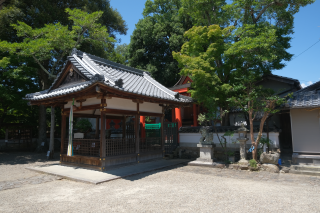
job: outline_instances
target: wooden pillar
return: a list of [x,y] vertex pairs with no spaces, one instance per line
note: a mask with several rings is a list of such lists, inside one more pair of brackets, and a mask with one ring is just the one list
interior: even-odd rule
[[97,116],[96,121],[96,125],[95,138],[98,139],[99,137],[99,119]]
[[136,149],[137,158],[137,162],[139,163],[140,159],[140,151],[139,144],[140,146],[139,142],[140,144],[139,129],[139,116],[137,113],[135,116],[134,128],[135,132]]
[[125,139],[126,137],[126,116],[124,116],[123,119],[122,124],[123,122],[122,129],[122,138]]
[[63,108],[62,111],[61,126],[61,148],[60,153],[63,154],[67,154],[65,153],[64,152],[64,145],[66,134],[66,116],[63,111]]
[[[106,117],[104,109],[102,107],[101,111],[100,122],[100,158],[105,158],[106,156],[106,139],[105,135],[106,125]],[[101,99],[101,104],[102,106],[106,106],[106,99]],[[103,164],[102,166],[104,166]]]
[[175,110],[176,109],[172,108],[172,122],[176,122],[175,117]]
[[193,126],[195,126],[196,128],[197,124],[197,120],[198,116],[197,112],[197,108],[196,104],[193,104]]
[[177,136],[178,140],[178,144],[180,144],[179,130],[182,125],[181,115],[181,111],[180,106],[179,108],[175,108],[175,119],[177,123],[178,133],[178,138]]
[[49,159],[53,159],[54,157],[54,138],[55,116],[55,109],[52,105],[51,107],[51,119],[50,134],[50,138],[49,149],[50,153],[48,157]]
[[141,138],[145,138],[146,137],[145,126],[145,116],[140,116],[140,123],[142,123],[141,130]]
[[162,154],[164,158],[165,152],[165,142],[164,127],[164,107],[162,111],[163,113],[160,119],[161,125],[161,138]]
[[181,108],[179,107],[180,108],[175,108],[175,120],[178,124],[178,129],[180,129],[181,125],[182,127],[181,112]]

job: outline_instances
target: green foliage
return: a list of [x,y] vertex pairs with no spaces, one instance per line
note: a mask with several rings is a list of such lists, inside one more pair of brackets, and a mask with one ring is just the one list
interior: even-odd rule
[[[63,41],[64,37],[68,39],[75,36],[70,33],[71,31],[76,32],[81,28],[74,28],[74,21],[70,18],[70,14],[65,12],[66,8],[71,8],[76,23],[81,25],[85,22],[90,23],[85,18],[97,11],[101,11],[104,13],[99,12],[100,16],[93,24],[99,24],[107,28],[107,32],[116,39],[116,34],[126,34],[127,28],[126,24],[117,10],[111,8],[109,0],[97,0],[93,1],[81,0],[25,0],[21,1],[17,0],[11,1],[3,1],[0,13],[0,41],[5,42],[0,45],[0,80],[0,123],[6,123],[21,122],[36,125],[38,118],[38,106],[27,107],[27,102],[21,99],[28,93],[36,92],[42,89],[46,89],[51,85],[52,81],[31,55],[22,56],[29,51],[36,54],[41,58],[46,59],[39,62],[50,74],[55,75],[61,70],[69,50],[65,51],[72,42]],[[104,45],[99,45],[90,38],[98,38],[103,32],[98,31],[97,33],[92,32],[92,37],[87,30],[83,37],[79,48],[83,51],[103,57],[113,56],[114,54],[106,51],[111,51],[114,42],[109,42],[106,49]],[[33,42],[37,45],[30,48],[32,49],[24,48],[21,54],[14,52],[15,47],[22,45],[27,46]],[[28,38],[27,37],[42,30],[43,31],[38,42],[32,41],[32,37]],[[56,119],[60,119],[60,112],[57,107]],[[47,50],[54,47],[54,50],[48,54]],[[67,29],[69,30],[67,35],[61,34]],[[79,14],[74,8],[83,10]],[[19,29],[20,38],[15,28]],[[36,47],[45,48],[37,50]],[[22,30],[26,30],[25,35]],[[47,40],[51,44],[46,44]],[[6,51],[8,48],[12,52]],[[50,119],[50,114],[46,120]],[[55,122],[60,125],[60,121]]]
[[[286,102],[286,97],[280,97],[273,94],[276,93],[272,90],[263,88],[262,86],[257,86],[256,82],[260,79],[253,71],[247,73],[247,75],[241,78],[241,83],[234,85],[233,90],[239,94],[230,98],[229,97],[230,104],[248,113],[249,117],[250,129],[250,136],[254,146],[257,150],[257,148],[262,136],[263,127],[264,123],[270,114],[278,112],[279,110],[278,106],[280,106]],[[260,126],[258,135],[256,139],[254,139],[253,134],[253,120],[260,120]],[[266,139],[262,141],[267,143]],[[256,157],[255,151],[254,155],[255,159]]]
[[200,125],[206,125],[206,123],[210,120],[208,119],[207,119],[206,115],[201,113],[198,115],[198,121]]
[[255,168],[257,168],[257,164],[256,160],[252,159],[250,160],[249,161],[250,167]]
[[260,142],[264,147],[265,145],[267,146],[271,145],[269,144],[273,142],[269,139],[265,137],[261,137]]
[[112,61],[123,64],[124,65],[128,65],[129,63],[128,58],[129,60],[128,45],[126,44],[120,44],[122,45],[117,45],[114,52],[115,53],[113,57],[112,58],[111,57]]
[[175,84],[180,77],[179,74],[180,70],[177,61],[174,60],[172,56],[172,51],[180,51],[181,46],[186,40],[183,36],[184,32],[192,27],[189,16],[185,15],[179,15],[178,11],[181,7],[181,2],[174,0],[146,0],[145,7],[143,13],[143,19],[139,20],[131,37],[129,49],[129,62],[130,66],[149,71],[154,78],[165,86],[171,86]]
[[88,119],[79,119],[76,123],[74,127],[76,129],[80,132],[85,133],[91,130],[92,126],[92,125]]
[[[70,30],[68,26],[64,26],[59,23],[47,24],[42,28],[38,28],[34,29],[30,26],[23,22],[18,21],[18,24],[12,24],[13,28],[17,31],[17,36],[23,38],[22,42],[13,43],[6,41],[0,41],[0,50],[4,52],[6,51],[10,53],[25,57],[32,57],[35,61],[51,78],[57,73],[55,69],[61,59],[71,52],[72,48],[79,48],[81,44],[85,42],[90,43],[94,46],[100,46],[108,50],[110,47],[109,43],[116,41],[113,38],[109,37],[106,27],[95,22],[102,16],[102,12],[100,11],[89,14],[78,9],[72,9],[67,8],[65,12],[69,14],[69,18],[73,23],[73,24]],[[53,58],[57,59],[50,71],[42,65],[42,62],[46,60],[54,60]]]

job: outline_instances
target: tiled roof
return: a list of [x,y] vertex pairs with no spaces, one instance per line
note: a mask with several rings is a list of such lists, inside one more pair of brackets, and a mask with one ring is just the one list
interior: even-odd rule
[[51,90],[63,71],[60,72],[50,88],[43,91],[26,95],[25,100],[40,100],[72,93],[79,91],[89,86],[98,81],[103,83],[108,86],[123,91],[136,94],[178,102],[192,102],[192,98],[184,96],[165,87],[151,77],[148,72],[143,71],[116,63],[105,59],[82,52],[78,50],[74,49],[68,59],[88,80],[84,82],[67,86]]
[[294,93],[292,98],[289,99],[286,105],[287,107],[294,108],[310,108],[319,107],[320,105],[320,81],[317,82]]

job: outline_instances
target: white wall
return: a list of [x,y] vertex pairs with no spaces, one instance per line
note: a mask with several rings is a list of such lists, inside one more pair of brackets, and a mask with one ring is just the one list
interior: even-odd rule
[[307,109],[291,109],[290,111],[292,131],[293,152],[308,153],[320,153],[320,123],[319,125],[320,110],[307,111]]
[[[200,133],[179,133],[180,139],[180,146],[185,147],[196,147],[201,137]],[[269,139],[272,141],[271,148],[279,148],[279,133],[277,132],[270,132],[269,135]],[[237,140],[235,139],[238,138],[238,134],[236,132],[233,137],[227,136],[225,136],[225,137],[227,141],[227,147],[239,147],[239,143],[234,144],[233,142]],[[216,146],[219,147],[220,145],[219,141],[215,132],[213,135],[213,141]],[[247,145],[251,145],[251,141],[250,139],[247,141]],[[225,134],[223,133],[218,133],[219,137],[223,136]],[[256,138],[258,133],[254,133],[254,137]],[[267,133],[263,133],[263,136],[267,137]]]
[[[106,99],[107,107],[105,108],[109,109],[128,110],[132,111],[136,111],[137,109],[137,104],[132,101],[133,100],[127,99],[116,98],[112,98],[110,99]],[[162,107],[155,103],[143,102],[145,103],[140,104],[139,107],[139,111],[144,112],[158,113],[162,113]],[[99,104],[101,103],[101,100],[96,98],[90,98],[83,102],[81,106],[85,106]],[[64,105],[65,109],[70,108],[73,101],[69,101],[68,103]],[[75,102],[75,106],[80,106],[80,103]],[[99,114],[101,113],[97,111],[95,114]],[[83,111],[80,111],[76,113],[80,113]],[[88,112],[82,112],[85,114]]]

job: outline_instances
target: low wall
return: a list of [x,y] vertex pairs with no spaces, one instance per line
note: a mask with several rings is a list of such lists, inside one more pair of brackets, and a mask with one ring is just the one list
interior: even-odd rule
[[[179,138],[180,142],[178,150],[179,152],[179,157],[184,158],[198,158],[200,154],[199,152],[199,148],[197,148],[197,144],[199,143],[201,136],[199,132],[200,127],[182,127],[179,132]],[[217,134],[211,131],[213,134],[213,141],[216,146],[214,150],[214,156],[217,158],[224,158],[224,151],[219,142],[218,136],[223,142],[223,138],[221,138],[225,133],[225,131],[235,130],[240,127],[231,126],[233,127],[219,127]],[[235,152],[236,158],[239,154],[240,146],[239,142],[235,142],[239,135],[236,132],[233,137],[225,136],[227,143],[227,150]],[[279,149],[279,133],[281,130],[269,132],[269,139],[272,141],[270,147],[272,149]],[[248,140],[246,144],[246,149],[249,149],[251,146],[251,140]],[[267,133],[263,132],[262,136],[267,137]],[[254,133],[255,139],[259,133]],[[262,147],[260,143],[258,147]]]
[[[180,143],[180,147],[196,147],[199,142],[201,137],[201,133],[179,133]],[[269,134],[269,138],[272,142],[270,146],[270,148],[274,149],[275,148],[279,148],[279,132],[270,132]],[[225,136],[227,143],[227,147],[232,148],[239,149],[240,147],[239,143],[234,143],[238,137],[238,134],[234,134],[234,136],[233,137],[227,136]],[[213,141],[216,146],[217,147],[221,147],[217,136],[214,132],[213,135]],[[250,148],[251,146],[251,140],[249,139],[246,144],[246,148]],[[219,137],[223,140],[221,137],[222,135],[223,137],[224,133],[218,133]],[[256,138],[258,133],[254,133],[254,137]],[[267,134],[263,132],[263,136],[267,137]]]

